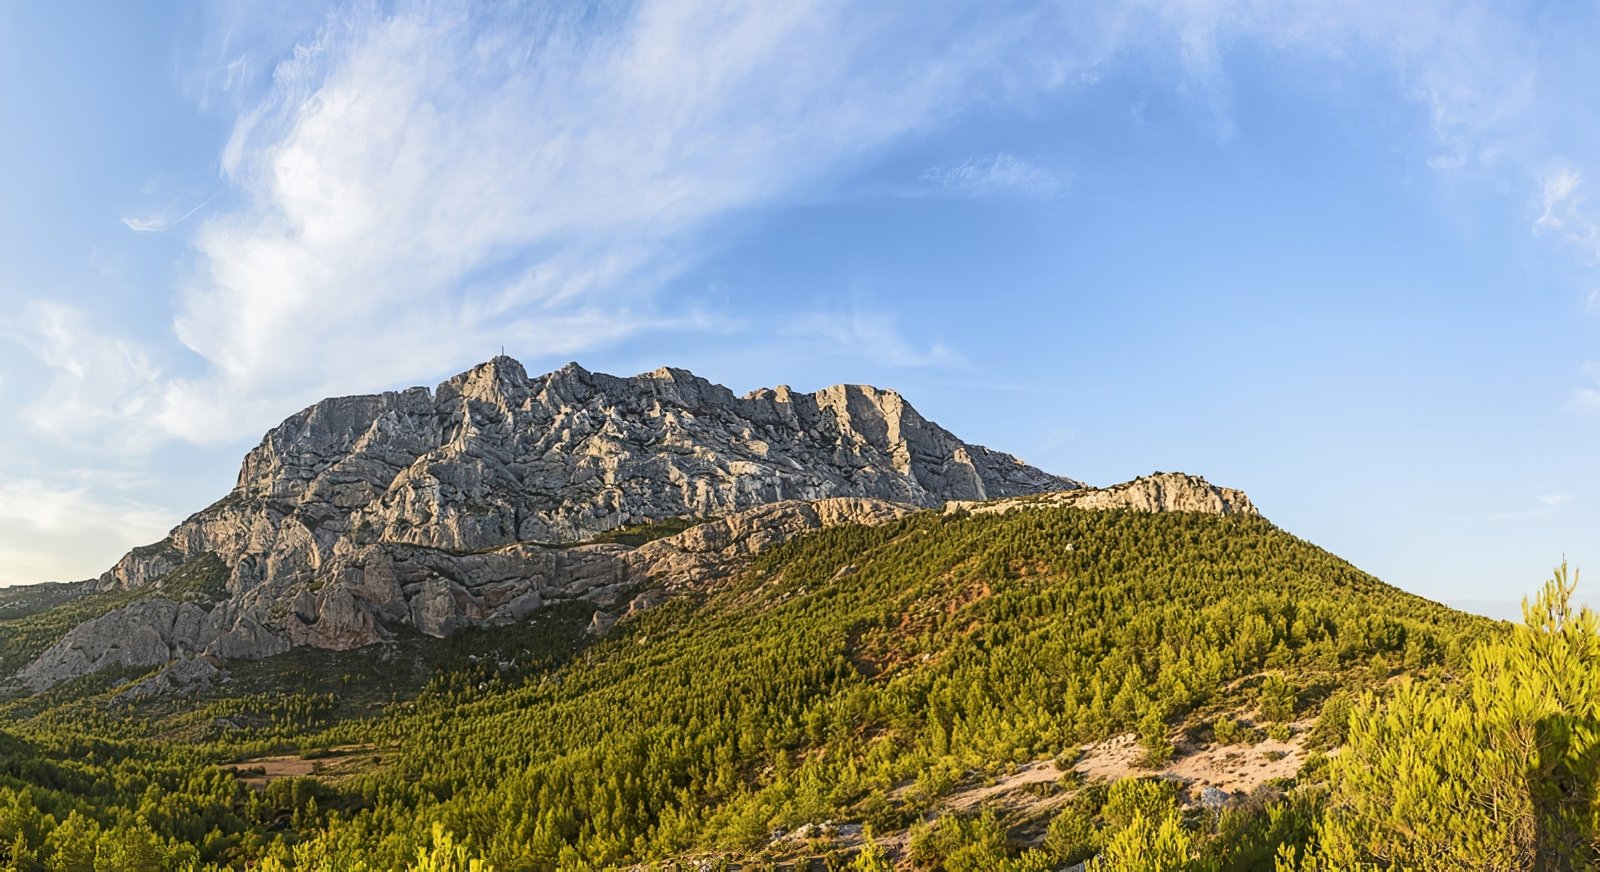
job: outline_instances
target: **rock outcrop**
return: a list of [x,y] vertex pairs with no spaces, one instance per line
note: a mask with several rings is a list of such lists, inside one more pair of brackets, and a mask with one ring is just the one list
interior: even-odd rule
[[126,686],[110,700],[113,706],[128,704],[155,697],[188,696],[211,687],[216,683],[226,680],[226,673],[209,657],[197,656],[175,660],[152,676]]
[[172,540],[168,538],[154,544],[135,548],[118,561],[112,568],[95,580],[94,587],[101,590],[107,589],[139,587],[160,579],[172,572],[185,562],[187,556],[174,547]]
[[1159,472],[1105,488],[1085,488],[988,501],[970,501],[954,500],[945,504],[944,511],[948,514],[988,514],[1042,508],[1070,507],[1088,510],[1112,510],[1121,509],[1149,512],[1193,512],[1224,515],[1236,514],[1257,515],[1258,511],[1243,491],[1214,485],[1199,476],[1173,472]]
[[198,605],[154,598],[134,603],[79,625],[19,672],[17,677],[24,686],[37,691],[68,679],[114,667],[146,668],[161,665],[186,652],[196,650],[211,639],[208,614]]

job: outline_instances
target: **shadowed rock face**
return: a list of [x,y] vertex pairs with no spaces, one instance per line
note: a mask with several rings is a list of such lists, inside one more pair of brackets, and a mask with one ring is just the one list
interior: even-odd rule
[[[840,525],[889,523],[917,510],[912,506],[862,498],[833,498],[812,502],[792,500],[750,509],[635,548],[610,543],[564,547],[518,544],[475,554],[459,554],[408,544],[374,544],[333,559],[315,583],[267,582],[228,598],[207,612],[199,606],[158,597],[138,602],[77,626],[18,673],[17,680],[33,691],[111,667],[155,667],[171,661],[191,664],[193,652],[231,659],[262,659],[302,646],[342,651],[384,641],[406,625],[428,636],[443,637],[467,626],[501,626],[523,621],[547,603],[582,600],[605,612],[604,626],[620,612],[634,613],[662,602],[671,591],[708,588],[763,550],[804,532]],[[193,684],[175,676],[141,684],[152,693]]]

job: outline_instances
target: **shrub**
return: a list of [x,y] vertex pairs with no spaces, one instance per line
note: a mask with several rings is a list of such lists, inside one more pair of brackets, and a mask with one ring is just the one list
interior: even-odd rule
[[1258,707],[1262,718],[1268,721],[1281,722],[1292,720],[1296,709],[1296,695],[1294,687],[1279,674],[1274,673],[1265,678],[1258,692]]

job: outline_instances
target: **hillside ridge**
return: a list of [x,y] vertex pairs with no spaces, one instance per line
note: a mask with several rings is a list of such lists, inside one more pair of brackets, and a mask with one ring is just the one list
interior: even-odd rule
[[[200,654],[229,659],[261,659],[298,647],[350,650],[413,632],[442,638],[464,628],[515,624],[551,602],[578,599],[607,610],[653,577],[648,560],[605,538],[630,529],[682,528],[715,517],[772,526],[761,541],[875,512],[889,517],[955,500],[982,500],[1085,487],[1076,480],[1046,473],[1008,454],[965,442],[920,414],[898,392],[866,385],[837,385],[806,394],[781,385],[740,395],[685,370],[667,367],[625,378],[590,371],[575,363],[532,378],[517,360],[501,355],[429,388],[322,399],[284,420],[244,457],[232,492],[179,524],[163,541],[133,549],[89,587],[101,593],[150,591],[74,628],[17,674],[34,690],[109,667],[144,668]],[[644,552],[699,579],[728,561],[714,555],[676,556],[664,547]],[[202,562],[212,591],[200,605],[166,591],[170,578],[194,578]],[[842,499],[881,508],[844,511],[830,501]]]
[[130,595],[68,630],[15,673],[22,686],[35,691],[106,669],[147,669],[200,657],[255,661],[302,647],[344,652],[414,634],[442,639],[466,628],[519,625],[547,606],[570,601],[594,610],[594,631],[686,590],[705,590],[766,549],[803,532],[844,525],[878,525],[927,509],[983,513],[1033,507],[1255,513],[1247,497],[1194,476],[1166,472],[1102,490],[1038,470],[1009,455],[966,443],[916,412],[896,391],[841,384],[805,395],[781,386],[740,396],[681,369],[664,368],[625,379],[571,365],[532,379],[512,358],[498,357],[437,387],[323,400],[286,419],[245,457],[233,492],[180,524],[164,542],[135,549],[95,583],[101,595]]

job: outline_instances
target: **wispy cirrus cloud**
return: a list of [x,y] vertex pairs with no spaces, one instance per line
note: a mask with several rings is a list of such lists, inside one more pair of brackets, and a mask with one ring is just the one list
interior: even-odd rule
[[19,314],[0,323],[0,331],[30,350],[51,375],[46,389],[21,409],[23,419],[56,439],[88,437],[112,429],[117,437],[106,441],[105,448],[114,451],[139,451],[155,437],[148,424],[137,423],[158,403],[162,374],[145,348],[136,340],[118,336],[92,323],[83,309],[60,303],[36,301],[25,305]]
[[[1600,217],[1585,207],[1584,173],[1562,160],[1550,165],[1540,176],[1539,200],[1541,211],[1534,224],[1535,231],[1552,233],[1565,242],[1576,247],[1590,260],[1600,259]],[[1592,303],[1594,291],[1589,296]]]
[[1067,183],[1065,175],[1044,169],[1007,153],[1000,153],[992,156],[968,159],[957,165],[931,168],[919,177],[940,193],[981,200],[1003,197],[1016,197],[1034,200],[1049,200],[1063,192]]
[[964,366],[968,362],[959,352],[940,340],[918,343],[909,338],[894,314],[858,303],[845,310],[804,312],[778,328],[778,333],[803,347],[808,343],[824,343],[833,349],[846,350],[863,358],[894,366],[933,366],[947,368]]
[[[206,374],[167,383],[160,419],[173,434],[199,441],[237,436],[261,428],[266,409],[393,380],[431,377],[505,346],[563,355],[646,331],[694,325],[653,297],[653,291],[715,245],[707,230],[733,213],[781,200],[898,139],[940,123],[973,101],[997,98],[1020,81],[1029,91],[1051,87],[1048,45],[1028,23],[1035,10],[987,15],[976,34],[964,16],[931,12],[909,27],[901,16],[818,0],[774,8],[658,2],[595,10],[404,4],[391,15],[363,7],[331,18],[278,64],[264,93],[244,101],[221,164],[246,205],[206,219],[194,235],[200,260],[197,280],[184,290],[175,319],[177,336],[209,364]],[[1006,157],[967,185],[1046,187],[1054,181]]]

